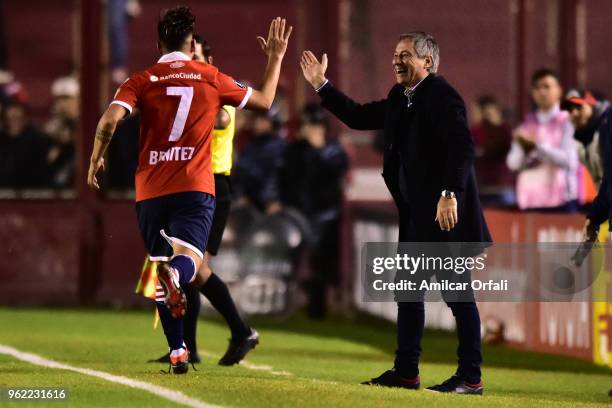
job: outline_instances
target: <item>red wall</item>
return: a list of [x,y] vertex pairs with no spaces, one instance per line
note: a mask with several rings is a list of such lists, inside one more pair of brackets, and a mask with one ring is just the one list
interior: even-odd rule
[[0,297],[3,304],[25,304],[29,303],[44,304],[75,304],[78,300],[79,278],[79,255],[80,251],[78,211],[74,204],[65,203],[60,205],[52,203],[30,202],[0,202],[0,239],[2,243],[0,270]]
[[74,202],[64,201],[37,202],[33,201],[0,201],[0,238],[4,243],[0,251],[2,262],[0,266],[0,304],[57,305],[93,304],[128,305],[142,304],[144,300],[132,295],[146,253],[137,228],[134,206],[132,202],[106,202],[91,212]]

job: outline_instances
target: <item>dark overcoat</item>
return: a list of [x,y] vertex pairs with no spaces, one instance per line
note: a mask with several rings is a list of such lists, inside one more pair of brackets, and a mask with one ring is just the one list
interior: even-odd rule
[[[351,128],[361,130],[384,129],[384,162],[382,176],[398,208],[400,231],[399,242],[491,242],[491,237],[480,204],[474,171],[474,146],[467,122],[465,104],[458,92],[442,77],[430,74],[416,88],[409,101],[402,85],[395,85],[390,91],[386,99],[364,104],[356,103],[328,82],[319,92],[323,106]],[[450,232],[442,231],[435,220],[437,205],[443,189],[455,192],[458,204],[458,224]]]

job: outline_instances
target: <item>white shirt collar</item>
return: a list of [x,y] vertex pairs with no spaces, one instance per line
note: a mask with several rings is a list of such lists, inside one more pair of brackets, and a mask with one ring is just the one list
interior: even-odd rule
[[191,58],[187,55],[182,52],[178,51],[173,51],[175,52],[167,53],[169,54],[162,55],[158,61],[158,63],[175,61],[184,60],[191,60]]
[[416,84],[408,89],[409,92],[412,93],[413,93],[418,86],[431,74],[428,74],[423,78]]
[[538,122],[541,123],[546,123],[553,119],[560,111],[560,107],[559,105],[555,105],[554,107],[547,111],[537,110],[536,113],[536,117]]

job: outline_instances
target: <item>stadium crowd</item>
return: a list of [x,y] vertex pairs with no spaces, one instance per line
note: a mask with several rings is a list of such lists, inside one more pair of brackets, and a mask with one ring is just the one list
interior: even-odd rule
[[28,103],[28,92],[20,82],[13,81],[11,73],[5,73],[4,83],[0,84],[0,189],[68,189],[74,187],[75,165],[75,136],[78,128],[79,106],[79,81],[74,77],[70,76],[56,79],[51,86],[52,102],[47,120],[40,126],[32,120]]
[[[477,152],[475,167],[481,198],[485,206],[517,207],[521,210],[537,211],[576,212],[594,198],[593,184],[601,180],[601,163],[593,165],[593,152],[597,152],[598,140],[585,139],[582,132],[576,132],[570,116],[571,103],[562,107],[564,99],[562,86],[556,73],[549,69],[541,69],[533,73],[531,84],[533,111],[513,125],[509,119],[512,114],[494,95],[480,95],[470,106],[471,129]],[[78,130],[79,108],[79,81],[75,75],[58,78],[51,85],[52,102],[44,123],[36,123],[30,116],[28,91],[9,71],[3,70],[0,75],[0,188],[13,190],[28,189],[69,189],[74,187],[75,157],[74,139]],[[280,93],[270,113],[241,113],[237,119],[236,138],[235,198],[244,203],[249,202],[264,212],[275,213],[285,204],[296,205],[298,186],[308,189],[308,182],[289,185],[283,179],[284,164],[292,165],[296,154],[303,160],[324,160],[340,151],[345,162],[347,154],[335,138],[327,135],[330,128],[325,113],[312,105],[305,106],[296,118],[289,118],[286,98]],[[137,140],[132,135],[138,132],[139,118],[136,114],[124,121],[118,131],[127,137],[117,137],[109,153],[108,189],[118,191],[133,190],[133,176],[136,166]],[[587,104],[601,114],[609,103],[599,93],[591,92]],[[307,206],[320,201],[339,200],[339,192],[333,189],[328,200],[326,191],[317,191],[318,200],[300,204]],[[321,155],[311,157],[299,148],[309,145]],[[578,91],[568,90],[565,100]],[[306,179],[318,175],[302,174]]]
[[[506,207],[532,211],[575,212],[583,209],[594,198],[601,175],[601,163],[594,162],[599,148],[598,140],[583,137],[584,131],[576,132],[570,116],[571,104],[562,109],[564,87],[555,71],[545,68],[533,72],[531,80],[531,99],[533,110],[522,119],[500,103],[495,95],[483,94],[471,102],[469,113],[477,155],[475,166],[481,200],[485,206]],[[32,120],[28,103],[30,97],[22,79],[16,78],[10,70],[6,47],[6,35],[0,29],[0,190],[42,189],[73,189],[75,169],[75,136],[78,129],[79,103],[79,79],[75,74],[56,79],[51,85],[52,102],[45,121],[37,124]],[[249,203],[268,213],[278,212],[285,203],[294,206],[308,194],[308,182],[289,183],[281,176],[296,169],[283,168],[283,163],[295,163],[295,158],[316,162],[340,151],[342,155],[342,174],[346,173],[346,155],[340,144],[327,142],[338,138],[325,135],[330,128],[324,113],[311,106],[305,107],[301,118],[289,118],[289,105],[281,90],[270,113],[241,113],[237,119],[236,138],[235,198],[242,203]],[[130,38],[128,27],[131,20],[142,14],[139,0],[111,0],[107,8],[109,61],[109,76],[113,87],[127,79]],[[111,146],[108,160],[111,164],[106,178],[108,191],[133,191],[133,176],[137,163],[137,138],[120,136]],[[317,190],[317,198],[296,206],[312,206],[314,202],[341,201],[341,190]],[[140,123],[139,114],[133,114],[117,129],[120,135],[136,134]],[[588,103],[600,115],[609,104],[599,93],[593,93]],[[299,147],[309,146],[320,153],[316,158]],[[307,179],[318,176],[304,173],[291,175]],[[325,130],[308,125],[305,120],[321,125]],[[329,183],[342,187],[342,183],[333,178]],[[566,97],[577,91],[569,90]],[[343,141],[345,148],[351,141]]]

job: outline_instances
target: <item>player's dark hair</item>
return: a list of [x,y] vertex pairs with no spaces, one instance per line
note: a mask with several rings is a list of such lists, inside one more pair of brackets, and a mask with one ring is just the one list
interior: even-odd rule
[[556,79],[559,84],[561,82],[559,77],[556,71],[553,70],[548,68],[542,68],[537,70],[532,74],[531,81],[531,87],[535,86],[537,82],[546,77],[552,77]]
[[170,51],[175,51],[181,49],[187,37],[194,32],[195,17],[187,6],[178,6],[162,11],[158,24],[158,37],[160,42]]

